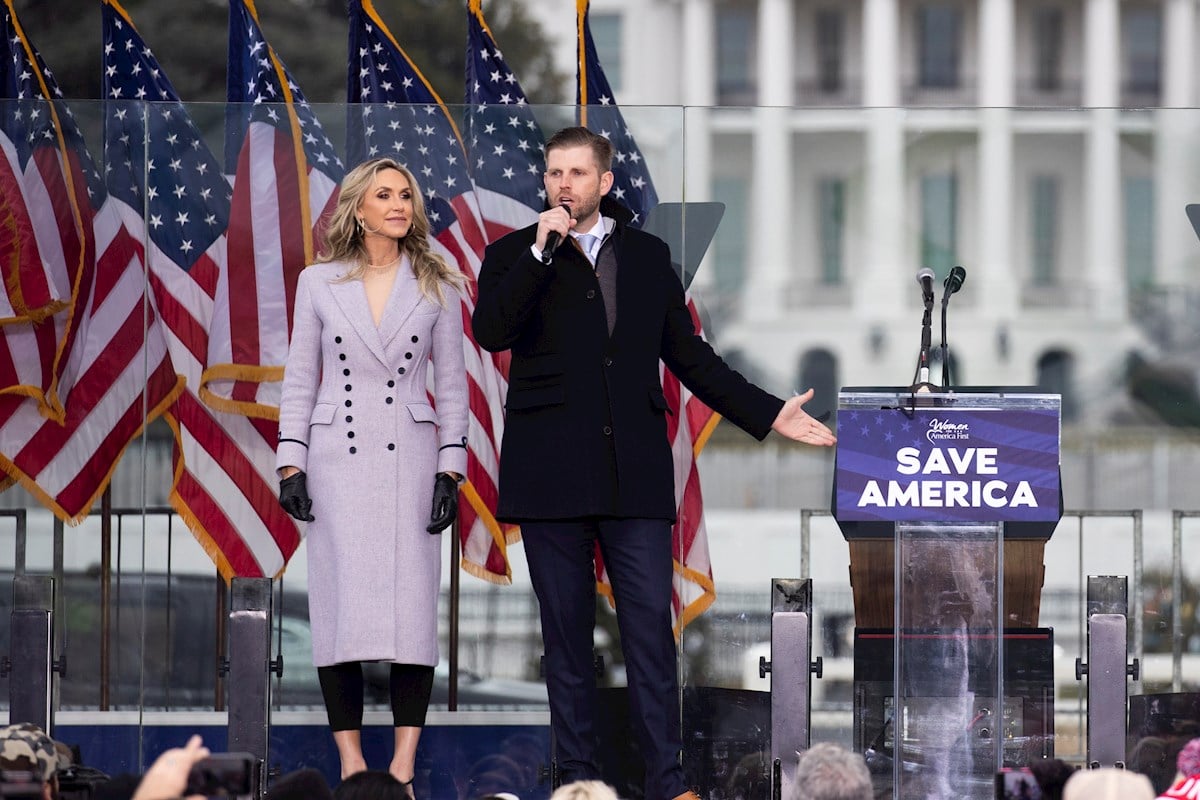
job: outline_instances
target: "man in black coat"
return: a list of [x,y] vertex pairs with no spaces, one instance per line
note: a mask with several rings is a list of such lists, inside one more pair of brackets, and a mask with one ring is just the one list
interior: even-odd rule
[[627,225],[629,213],[605,197],[612,185],[610,142],[584,128],[566,128],[547,141],[545,183],[549,206],[536,225],[509,234],[488,247],[481,271],[472,329],[479,344],[490,351],[511,350],[507,412],[501,452],[498,519],[520,524],[534,590],[539,599],[552,723],[562,781],[600,778],[595,759],[594,592],[594,545],[599,544],[613,589],[627,672],[632,721],[646,764],[646,800],[666,800],[689,795],[678,759],[681,748],[675,642],[671,624],[671,528],[676,516],[672,455],[666,432],[667,405],[659,375],[659,359],[702,401],[761,441],[772,429],[799,442],[832,446],[834,435],[802,409],[812,390],[783,402],[731,370],[696,333],[665,242]]

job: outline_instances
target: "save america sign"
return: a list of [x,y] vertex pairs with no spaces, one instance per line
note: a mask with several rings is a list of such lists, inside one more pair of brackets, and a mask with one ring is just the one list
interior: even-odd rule
[[908,409],[842,410],[838,419],[836,496],[838,519],[862,521],[973,521],[1056,521],[1059,516],[1059,418],[1056,409],[987,410],[975,409]]

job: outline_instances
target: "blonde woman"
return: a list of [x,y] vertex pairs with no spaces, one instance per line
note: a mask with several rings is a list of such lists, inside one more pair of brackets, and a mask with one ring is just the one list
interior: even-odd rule
[[[457,486],[465,473],[468,412],[460,298],[464,277],[429,249],[429,223],[414,174],[392,159],[374,159],[357,166],[345,177],[317,262],[301,271],[296,290],[291,341],[282,390],[276,467],[281,479],[280,504],[295,518],[307,521],[309,602],[313,653],[344,778],[367,768],[362,751],[363,661],[389,662],[396,749],[388,770],[412,792],[416,747],[425,720],[438,653],[437,612],[441,565],[441,532],[452,523],[457,511]],[[432,360],[437,410],[427,397],[427,369]]]

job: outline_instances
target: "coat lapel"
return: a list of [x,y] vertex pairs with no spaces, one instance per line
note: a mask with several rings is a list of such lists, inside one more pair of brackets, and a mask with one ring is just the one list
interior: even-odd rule
[[406,253],[402,258],[378,331],[378,336],[384,348],[390,344],[419,303],[423,297],[409,259]]
[[372,353],[383,363],[387,363],[380,333],[374,324],[367,302],[362,280],[335,281],[328,283],[330,292],[345,316],[360,338]]

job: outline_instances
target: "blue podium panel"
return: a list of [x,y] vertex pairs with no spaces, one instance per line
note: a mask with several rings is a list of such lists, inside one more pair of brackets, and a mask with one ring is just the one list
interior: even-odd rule
[[1057,395],[976,391],[915,394],[892,390],[843,391],[839,399],[837,459],[832,511],[847,538],[889,538],[891,522],[948,523],[1005,522],[1007,537],[1048,538],[1062,513],[1059,456],[1061,396]]
[[[1005,598],[1005,560],[1014,556],[1022,578],[1040,572],[1042,547],[1062,515],[1059,468],[1060,396],[1003,390],[970,390],[940,393],[869,389],[844,391],[840,394],[833,513],[851,546],[851,573],[858,623],[856,649],[864,643],[865,626],[890,625],[891,675],[886,685],[863,682],[856,667],[856,718],[873,716],[876,731],[891,731],[887,759],[881,761],[878,742],[859,737],[871,761],[894,798],[964,797],[984,800],[993,796],[995,774],[1015,750],[1016,720],[1026,705],[1045,704],[1044,687],[1035,684],[1009,686],[1006,644],[1014,626],[1036,624],[1038,581],[1014,581],[1028,597]],[[1031,742],[1040,755],[1052,751],[1053,743],[1043,728]]]

